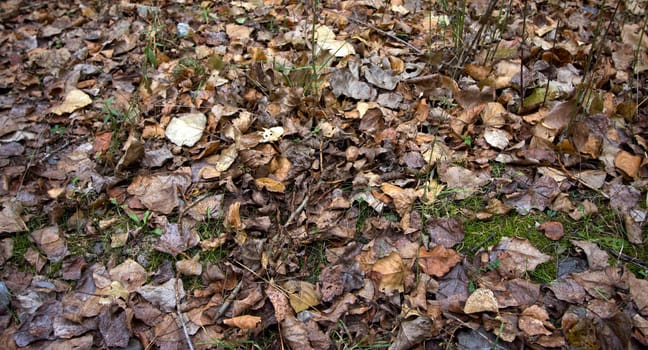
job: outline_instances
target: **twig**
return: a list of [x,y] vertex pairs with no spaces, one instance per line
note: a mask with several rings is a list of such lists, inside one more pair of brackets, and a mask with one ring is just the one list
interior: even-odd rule
[[178,226],[180,234],[182,235],[183,231],[182,226],[182,222],[183,218],[188,210],[197,205],[197,204],[205,199],[211,195],[211,193],[206,193],[200,196],[190,204],[185,206],[182,210],[179,216],[178,221]]
[[235,287],[227,298],[226,298],[213,319],[216,320],[222,316],[227,310],[240,291],[243,283],[243,282],[242,278],[238,283],[236,287]]
[[180,302],[179,297],[178,284],[180,280],[176,277],[176,281],[174,285],[176,302],[176,309],[178,318],[181,324],[186,341],[189,348],[189,350],[194,350],[194,348],[187,329],[185,321],[180,308]]
[[64,149],[70,145],[73,141],[76,141],[76,139],[74,140],[68,140],[61,146],[45,154],[40,160],[40,162],[43,162],[48,159],[53,155],[58,152]]
[[309,195],[306,195],[304,199],[297,208],[290,216],[284,225],[284,227],[288,226],[303,210],[307,204],[309,199]]
[[613,249],[608,247],[603,247],[611,254],[616,255],[617,259],[625,262],[633,264],[642,268],[648,268],[648,262],[639,259],[623,253],[622,252],[618,252]]
[[356,23],[370,28],[378,33],[382,35],[390,38],[406,46],[420,55],[424,54],[424,52],[415,46],[408,42],[388,32],[382,30],[373,25],[352,17],[346,17]]

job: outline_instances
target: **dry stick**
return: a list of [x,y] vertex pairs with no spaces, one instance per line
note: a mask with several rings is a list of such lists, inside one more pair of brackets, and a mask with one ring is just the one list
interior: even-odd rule
[[180,281],[176,275],[176,280],[174,286],[175,291],[176,307],[177,315],[182,327],[185,338],[188,346],[190,350],[194,350],[194,348],[187,329],[185,321],[180,308],[180,302],[179,297],[178,284]]
[[[446,313],[445,316],[458,322],[463,326],[472,329],[472,328],[469,324],[455,316],[455,315],[448,313]],[[477,334],[489,342],[493,342],[492,341],[488,336],[478,329],[473,331],[477,333]],[[496,346],[496,349],[500,349],[502,347]]]
[[621,252],[618,252],[613,249],[608,247],[603,247],[611,254],[613,254],[617,256],[617,260],[621,260],[638,266],[644,268],[648,268],[648,262],[644,261]]
[[370,28],[378,33],[382,35],[390,38],[406,46],[420,55],[424,54],[424,52],[415,46],[408,42],[392,34],[382,30],[373,25],[352,17],[346,17],[356,23]]
[[296,209],[290,216],[284,225],[284,227],[288,226],[304,209],[307,204],[309,199],[309,195],[306,195],[302,202],[300,204]]
[[241,289],[242,288],[243,280],[241,279],[236,286],[232,291],[228,297],[226,298],[213,319],[216,320],[222,316],[227,310],[231,304],[237,296]]

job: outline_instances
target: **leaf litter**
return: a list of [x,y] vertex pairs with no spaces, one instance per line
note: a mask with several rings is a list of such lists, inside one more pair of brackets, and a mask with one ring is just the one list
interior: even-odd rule
[[[405,349],[454,345],[467,348],[626,348],[648,346],[645,247],[648,163],[645,72],[648,43],[642,20],[646,2],[622,1],[617,8],[570,1],[561,8],[548,3],[465,1],[460,4],[405,2],[170,1],[161,3],[27,2],[12,0],[0,4],[3,51],[0,55],[0,208],[0,330],[6,348],[264,348],[325,349],[357,346]],[[478,232],[476,243],[471,225],[516,217],[539,217],[540,221],[505,232]],[[602,237],[588,231],[596,217],[607,219]],[[557,272],[538,279],[550,264]]]

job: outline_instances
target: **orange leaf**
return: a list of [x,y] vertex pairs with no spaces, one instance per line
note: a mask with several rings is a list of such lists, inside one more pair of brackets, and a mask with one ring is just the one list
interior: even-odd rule
[[244,316],[240,316],[228,319],[223,320],[224,324],[242,329],[251,329],[256,328],[258,324],[262,321],[260,317],[256,316],[246,315],[242,315]]
[[285,190],[285,185],[279,181],[266,177],[262,177],[264,178],[255,179],[255,184],[258,188],[262,189],[264,188],[269,191],[272,192],[276,192],[283,193]]

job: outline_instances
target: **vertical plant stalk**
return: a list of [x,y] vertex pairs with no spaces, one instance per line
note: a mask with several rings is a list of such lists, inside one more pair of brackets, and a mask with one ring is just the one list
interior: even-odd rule
[[[558,35],[561,24],[561,19],[559,16],[556,26],[554,37],[552,43],[552,56],[553,54],[553,50],[555,49],[557,42]],[[543,101],[541,106],[544,107],[546,103],[547,96],[549,92],[551,78],[548,75],[547,80]]]
[[460,67],[464,65],[464,53],[472,51],[476,46],[480,39],[486,27],[488,26],[489,20],[495,7],[499,0],[491,0],[486,10],[480,18],[479,22],[481,25],[478,31],[473,39],[467,49],[463,51],[459,63]]
[[522,4],[522,11],[523,21],[521,37],[520,50],[520,92],[519,90],[520,97],[520,103],[518,111],[518,114],[521,113],[524,108],[524,99],[525,95],[524,82],[524,54],[526,34],[526,24],[527,0],[524,0]]
[[633,76],[637,75],[634,79],[636,80],[635,105],[636,103],[635,112],[635,116],[638,112],[640,105],[644,103],[646,99],[640,103],[639,100],[639,72],[635,73],[636,68],[639,61],[639,55],[641,51],[641,44],[643,40],[644,36],[644,32],[648,25],[648,8],[645,9],[643,16],[644,20],[641,28],[638,42],[635,50],[632,67]]
[[312,19],[311,34],[311,74],[310,85],[311,93],[314,94],[316,102],[318,100],[317,81],[318,76],[318,72],[316,58],[317,55],[316,30],[318,19],[318,0],[311,0]]
[[580,87],[578,94],[578,105],[580,106],[590,100],[592,92],[594,81],[593,67],[594,59],[599,57],[602,51],[602,49],[615,18],[620,6],[620,1],[617,2],[609,22],[603,33],[601,33],[601,28],[603,20],[603,10],[607,2],[603,1],[599,8],[599,16],[596,29],[594,33],[595,35],[593,39],[592,48],[588,56],[585,69],[584,68],[583,76],[587,78],[585,85]]
[[482,65],[486,65],[488,61],[494,59],[500,44],[501,40],[501,36],[504,32],[508,25],[511,15],[511,11],[513,0],[509,0],[507,9],[506,14],[503,21],[501,21],[501,11],[498,17],[497,21],[498,25],[493,31],[492,37],[498,39],[493,49],[488,51],[485,56]]

